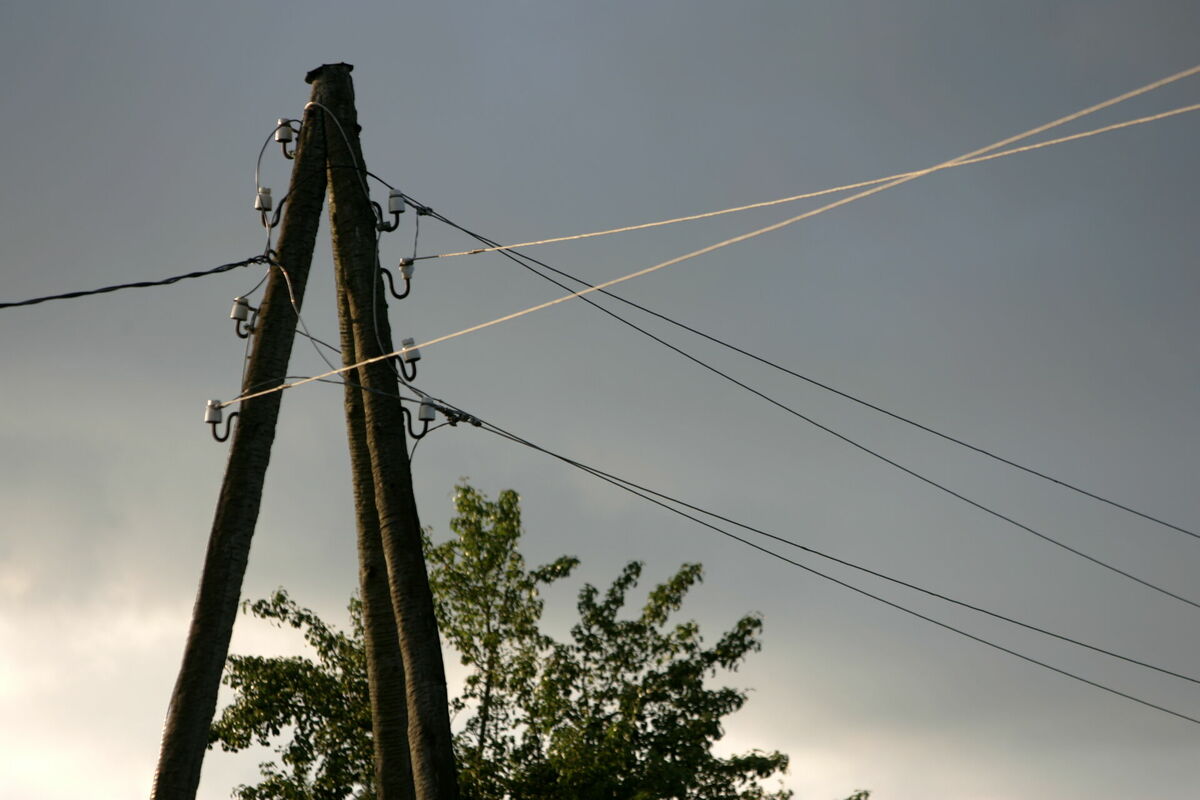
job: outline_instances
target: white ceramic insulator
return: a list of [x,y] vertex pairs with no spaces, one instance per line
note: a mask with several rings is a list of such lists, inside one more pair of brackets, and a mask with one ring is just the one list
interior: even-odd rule
[[260,187],[257,193],[254,208],[258,211],[271,211],[273,206],[272,196],[270,188]]
[[290,125],[290,120],[283,118],[277,119],[277,126],[274,137],[275,141],[280,142],[293,142],[293,131]]
[[419,421],[426,421],[431,422],[436,419],[436,410],[432,402],[427,399],[423,399],[420,405],[418,415]]
[[401,358],[406,363],[412,363],[421,359],[421,354],[419,348],[415,347],[415,340],[412,338],[404,338],[401,343]]
[[403,213],[405,209],[405,204],[402,194],[397,190],[391,190],[389,193],[389,213]]
[[400,269],[402,277],[407,280],[412,278],[415,266],[411,262],[402,264]]
[[250,307],[248,301],[243,297],[234,298],[233,306],[230,315],[231,319],[242,321],[247,321],[249,318]]
[[220,400],[212,399],[207,401],[204,417],[204,423],[217,424],[222,423],[223,417],[223,412]]

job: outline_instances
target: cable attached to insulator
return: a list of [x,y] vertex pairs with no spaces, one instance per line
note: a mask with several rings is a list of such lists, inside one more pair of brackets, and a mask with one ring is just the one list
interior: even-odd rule
[[400,367],[401,375],[405,380],[410,382],[415,380],[417,372],[416,362],[421,359],[421,354],[420,349],[415,346],[415,339],[411,338],[402,339],[399,358],[397,360]]
[[259,211],[263,227],[271,227],[269,222],[270,214],[273,208],[273,202],[270,188],[260,186],[257,189],[254,205],[255,210]]
[[413,429],[412,412],[406,407],[401,408],[410,437],[417,441],[429,433],[430,425],[436,418],[437,408],[430,398],[426,397],[421,400],[418,412],[418,420],[423,424],[420,433]]
[[210,399],[207,403],[204,418],[205,423],[210,425],[213,438],[217,441],[222,443],[228,440],[231,432],[231,427],[234,419],[239,416],[239,412],[231,412],[225,422],[223,435],[218,433],[218,426],[223,422],[223,408],[220,400]]
[[404,291],[397,293],[393,277],[390,271],[381,267],[380,271],[386,280],[390,294],[397,299],[404,299],[410,294],[411,288],[411,280],[414,270],[412,259],[405,258],[400,260],[400,272],[404,282]]
[[377,219],[377,229],[382,232],[388,232],[395,231],[400,225],[400,214],[404,213],[405,207],[404,195],[398,190],[392,188],[389,192],[388,211],[392,216],[393,220],[389,223],[384,221],[382,209],[377,203],[371,202],[376,211]]

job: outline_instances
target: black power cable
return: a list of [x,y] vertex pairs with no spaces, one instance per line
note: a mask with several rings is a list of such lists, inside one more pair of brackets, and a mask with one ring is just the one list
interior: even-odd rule
[[[865,407],[1009,466],[1077,493],[1188,536],[1200,539],[1200,533],[1141,511],[1035,469],[1006,458],[979,446],[945,433],[779,364],[612,292],[608,290],[597,290],[602,294],[672,325],[788,375],[830,392]],[[592,288],[593,284],[516,250],[505,249],[498,252],[537,274],[525,263],[509,255],[510,253],[588,288]],[[490,247],[501,247],[500,243],[462,227],[438,213],[432,213],[439,220]],[[568,287],[556,284],[568,291]]]
[[135,288],[145,288],[169,285],[183,280],[197,278],[229,271],[254,264],[269,264],[267,255],[259,255],[241,261],[224,264],[207,270],[203,270],[154,281],[145,281],[114,285],[92,290],[76,291],[12,302],[0,302],[0,309],[34,305],[46,302],[67,299],[71,299]]
[[[648,337],[701,367],[850,445],[971,506],[1077,556],[1160,593],[1199,609],[1200,603],[1130,573],[1038,530],[946,486],[821,423],[718,369],[599,304],[586,296],[578,298],[623,324]],[[535,263],[586,286],[591,284],[532,258],[505,249],[498,252],[534,274],[569,292],[570,288],[529,265],[526,261]],[[489,246],[495,246],[495,242],[460,226],[442,215],[429,209],[432,216]],[[668,321],[673,320],[629,301],[623,301]],[[609,297],[622,299],[604,290]]]
[[1093,687],[1195,724],[1200,724],[1200,719],[1162,706],[1050,664],[919,612],[789,558],[689,514],[669,504],[673,503],[754,531],[821,557],[980,613],[1116,658],[1191,682],[1198,682],[1194,678],[1133,659],[977,607],[826,554],[764,531],[742,524],[605,472],[544,448],[483,420],[482,426],[494,434],[552,457],[663,508],[772,557],[881,603],[992,648]]
[[[654,502],[651,496],[713,518],[848,568],[966,609],[1061,641],[1175,678],[1200,685],[1200,679],[1108,650],[972,604],[801,544],[797,542],[711,511],[548,450],[508,432],[490,423],[484,422],[482,426],[491,432],[538,451],[606,480],[643,493],[643,498]],[[687,514],[682,514],[686,518],[745,544],[754,545],[742,538]],[[681,513],[668,506],[663,506],[676,513]]]

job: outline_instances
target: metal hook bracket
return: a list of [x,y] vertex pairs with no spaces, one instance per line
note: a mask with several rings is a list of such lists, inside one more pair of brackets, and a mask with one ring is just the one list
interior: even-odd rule
[[390,271],[381,267],[380,272],[386,280],[389,291],[394,298],[399,299],[404,299],[409,295],[411,288],[410,279],[407,275],[403,277],[404,283],[404,291],[399,293],[396,291],[394,279]]
[[227,441],[231,433],[231,426],[234,419],[239,416],[239,412],[232,412],[225,421],[224,430],[224,434],[218,434],[218,423],[210,423],[211,427],[211,431],[214,439],[219,442],[223,442]]
[[240,338],[245,339],[255,332],[258,313],[259,309],[250,305],[245,297],[239,297],[234,299],[234,304],[229,317],[235,321],[235,333]]
[[292,120],[284,118],[278,119],[274,137],[275,141],[280,143],[284,157],[290,160],[294,159],[296,150],[288,151],[288,144],[291,143],[296,132],[291,126]]
[[422,419],[422,428],[419,434],[413,427],[412,412],[406,407],[402,407],[402,411],[408,432],[412,439],[418,440],[428,433],[430,424],[430,419]]
[[231,412],[224,421],[224,433],[218,433],[218,426],[222,423],[223,409],[221,401],[213,399],[207,402],[204,418],[205,423],[210,425],[213,438],[219,442],[227,441],[231,432],[231,426],[234,419],[239,416],[239,412]]
[[376,211],[377,223],[377,229],[382,232],[388,232],[395,231],[400,225],[400,214],[404,213],[405,207],[405,202],[403,194],[395,189],[389,191],[388,211],[392,216],[392,223],[385,222],[382,208],[379,204],[372,201],[372,205]]

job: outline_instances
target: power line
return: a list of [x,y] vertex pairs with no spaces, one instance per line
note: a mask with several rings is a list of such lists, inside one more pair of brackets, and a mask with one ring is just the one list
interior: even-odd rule
[[92,290],[76,291],[12,302],[0,302],[0,309],[14,307],[29,306],[51,301],[78,298],[136,288],[145,288],[169,285],[184,280],[222,273],[253,264],[261,264],[268,263],[268,256],[259,255],[244,260],[225,264],[209,269],[183,274],[160,280],[136,282],[114,285]]
[[[300,120],[279,119],[276,125],[264,141],[261,147],[256,161],[255,174],[255,187],[256,197],[261,197],[261,192],[266,191],[269,198],[270,190],[263,187],[261,183],[261,170],[263,157],[267,148],[270,144],[279,130],[286,127],[290,132],[292,122],[300,123]],[[262,219],[263,225],[266,230],[266,241],[265,252],[271,252],[272,232],[278,223],[283,201],[282,199],[272,219],[266,209],[262,213]]]
[[[497,325],[573,299],[590,294],[716,250],[762,235],[948,167],[1000,148],[1103,109],[1200,72],[1200,65],[1159,80],[987,146],[918,172],[910,173],[903,177],[771,225],[714,244],[589,288],[430,340],[413,346],[424,348]],[[286,390],[316,380],[400,355],[399,350],[355,363],[304,381],[283,384],[253,395],[244,395],[222,404],[226,405],[270,393]]]
[[[811,554],[854,570],[1004,622],[1132,664],[1199,685],[1200,679],[1164,668],[1130,657],[1048,630],[949,596],[801,544],[797,542],[678,499],[591,466],[580,463],[502,430],[493,424],[484,422],[483,426],[492,432],[606,479],[623,484],[645,493]],[[745,543],[745,540],[688,515],[683,514],[689,519]]]
[[[779,364],[610,291],[600,290],[602,294],[693,334],[794,377],[880,413],[1009,466],[1110,506],[1200,540],[1200,534],[1188,529],[999,455],[982,447],[938,430]],[[406,194],[404,200],[414,207],[486,245],[483,249],[462,252],[498,252],[534,274],[569,292],[569,288],[530,267],[529,262],[589,288],[593,284],[542,261],[514,250],[518,245],[501,246],[494,240],[466,228]],[[965,163],[974,163],[1137,124],[1193,110],[1200,110],[1200,104],[1057,139],[982,157]],[[644,329],[586,298],[582,298],[592,306],[694,362],[711,369],[710,365],[695,358]],[[758,393],[722,372],[713,369],[717,374],[750,391]],[[364,171],[366,175],[393,189],[393,185],[374,173]]]
[[[659,227],[795,202],[875,185],[903,178],[915,177],[926,173],[923,171],[903,173],[780,198],[691,215],[580,234],[542,239],[507,245],[495,243],[483,248],[421,256],[418,260],[446,258],[494,252],[501,252],[540,245],[586,239]],[[1195,104],[1075,134],[944,165],[944,169],[977,164],[1048,147],[1200,110],[1200,104]]]
[[[341,354],[340,348],[316,337],[311,335],[306,331],[296,331],[301,335],[307,338],[312,342],[328,349],[335,353]],[[342,383],[342,381],[337,381],[337,383]]]
[[[319,378],[315,382],[331,385],[340,386],[347,386],[382,396],[400,400],[402,402],[415,404],[420,402],[420,398],[410,398],[398,393],[392,393],[377,389],[367,387],[352,381],[346,380],[337,380],[325,378]],[[283,380],[301,379],[311,377],[300,375],[286,375]],[[264,381],[259,383],[260,386],[273,381],[277,379],[273,379],[270,381]]]
[[622,283],[715,251],[780,229],[900,185],[984,154],[1098,111],[1199,72],[1200,64],[1194,67],[1052,121],[920,171],[909,173],[902,177],[826,204],[817,208],[755,230],[738,235],[591,287],[432,339],[416,346],[424,348],[501,324]]
[[[933,428],[784,366],[610,291],[602,290],[602,294],[686,331],[817,387],[1006,465],[1131,514],[1200,540],[1200,534],[1191,530],[1126,505],[997,454],[984,448]],[[525,262],[532,263],[584,286],[591,287],[593,284],[542,261],[510,248],[492,248],[497,252],[538,276],[568,291],[568,287],[542,274]],[[581,299],[663,345],[706,367],[710,366],[692,357],[647,331],[586,298]],[[431,212],[434,217],[482,243],[494,245],[496,241],[465,228],[437,212]],[[741,386],[740,382],[718,372],[722,376]]]
[[[1200,608],[1198,603],[1089,554],[998,511],[916,471],[795,409],[696,357],[586,297],[580,297],[586,303],[703,368],[846,443],[923,482],[1000,520],[1010,524],[1066,551],[1133,581],[1193,607]],[[570,291],[565,285],[521,262],[508,251],[501,251],[502,254],[544,279],[565,290]],[[484,237],[479,237],[435,212],[435,217],[460,230],[483,241]]]
[[[860,444],[853,440],[838,432],[834,431],[834,429],[822,425],[809,417],[799,413],[799,411],[792,409],[785,404],[777,401],[773,398],[768,396],[761,392],[754,389],[729,375],[713,367],[691,355],[669,343],[647,331],[625,319],[605,308],[595,305],[595,303],[582,296],[587,293],[574,293],[575,295],[581,297],[592,305],[611,315],[615,319],[617,319],[623,323],[632,327],[636,330],[642,332],[643,334],[655,339],[655,341],[660,343],[682,355],[690,360],[707,369],[708,369],[721,377],[731,381],[744,389],[744,390],[749,391],[775,405],[778,405],[779,408],[783,409],[805,421],[810,423],[815,426],[840,439],[860,450],[862,450],[872,456],[882,459],[882,461],[887,463],[893,467],[897,468],[914,477],[927,483],[932,486],[957,498],[987,513],[992,516],[994,516],[1003,521],[1013,525],[1029,533],[1039,537],[1039,538],[1056,546],[1064,549],[1068,552],[1090,561],[1095,564],[1116,573],[1133,581],[1141,584],[1148,588],[1154,589],[1160,593],[1167,595],[1179,601],[1190,604],[1193,606],[1200,608],[1200,604],[1188,599],[1169,590],[1147,581],[1144,579],[1137,577],[1126,571],[1122,570],[1118,567],[1107,563],[1104,561],[1090,555],[1081,551],[1077,548],[1070,546],[1063,542],[1045,534],[1023,523],[1019,522],[1015,519],[984,505],[975,500],[966,497],[966,495],[954,491],[948,487],[943,485],[911,469],[906,467],[898,462],[893,461],[895,460],[882,455],[882,453],[870,449],[864,445]],[[443,216],[436,213],[433,214],[447,223],[454,225],[454,227],[458,228],[471,235],[470,232],[455,223],[453,223]],[[541,276],[549,280],[565,290],[570,290],[563,284],[558,282],[547,276]],[[362,170],[357,166],[359,165],[355,163],[353,168],[360,174],[360,180]],[[588,285],[589,289],[595,290],[595,288],[581,281],[584,285]],[[430,212],[425,206],[420,206],[413,201],[414,205],[417,205]],[[976,448],[972,446],[972,449],[981,452],[987,452]],[[503,253],[510,258],[512,258],[507,251]],[[1098,495],[1093,495],[1090,493],[1086,493],[1092,497],[1098,497]],[[871,405],[871,407],[881,411],[875,405]],[[1007,463],[1014,463],[1012,462],[1008,462],[1006,458],[1001,460]],[[527,266],[527,269],[532,270],[532,267],[522,264],[523,266]],[[334,368],[334,373],[341,372]],[[944,434],[937,433],[939,435],[943,435],[943,438],[950,438],[948,437],[944,437]],[[480,237],[480,241],[486,241]],[[898,420],[903,418],[898,416]],[[1067,486],[1065,482],[1062,486]],[[1103,102],[1100,107],[1104,106]],[[1062,483],[1061,481],[1057,481],[1055,482]],[[366,197],[370,197],[369,193]],[[517,261],[517,263],[521,263],[521,261]],[[304,383],[304,381],[300,381],[300,383]],[[917,426],[923,428],[925,426]],[[986,453],[986,455],[990,455],[990,453]],[[896,416],[889,413],[889,415]],[[952,161],[947,163],[953,163]],[[887,187],[881,187],[881,189]],[[553,267],[549,268],[553,270]],[[533,270],[536,273],[541,274]],[[327,375],[332,373],[326,373]],[[234,400],[229,402],[235,402]],[[1027,471],[1033,471],[1031,470],[1026,470]],[[1039,475],[1043,474],[1037,473]],[[951,439],[957,441],[957,440]]]
[[291,307],[296,315],[299,326],[299,332],[309,340],[319,358],[331,369],[336,369],[332,362],[327,358],[317,345],[319,343],[329,347],[331,346],[310,334],[304,321],[294,293],[292,284],[289,274],[282,264],[272,259],[271,264],[279,269],[285,280]]
[[1194,678],[1133,659],[1016,620],[948,597],[944,595],[825,554],[786,539],[737,522],[610,474],[544,448],[483,420],[483,428],[501,437],[543,453],[670,511],[772,557],[901,611],[1000,651],[1118,696],[1199,725],[1200,719],[1181,713],[1052,665],[892,601],[801,563],[698,518],[668,504],[673,503],[731,523],[835,562],[980,613],[1122,660],[1191,682],[1198,682]]

